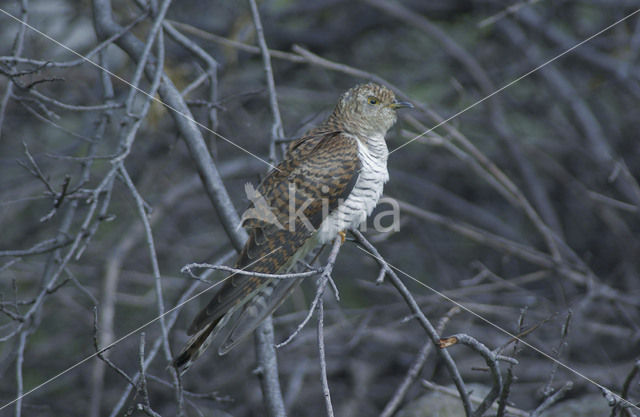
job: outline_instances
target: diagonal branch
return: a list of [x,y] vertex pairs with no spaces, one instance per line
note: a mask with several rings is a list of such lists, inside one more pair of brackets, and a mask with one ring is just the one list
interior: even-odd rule
[[[171,112],[180,134],[185,141],[207,193],[229,238],[236,250],[240,251],[247,237],[246,232],[242,229],[238,228],[239,218],[221,178],[216,165],[211,156],[200,131],[194,123],[189,109],[180,92],[166,75],[163,75],[158,91],[164,102],[180,113]],[[111,0],[94,0],[93,4],[94,22],[99,37],[107,37],[119,32],[123,29],[113,18]],[[126,33],[116,40],[116,44],[122,49],[137,63],[142,57],[145,45],[131,33]],[[150,57],[145,69],[147,76],[152,78],[157,62],[154,57]],[[189,115],[188,119],[182,115]]]
[[[410,309],[433,343],[438,347],[440,338],[436,330],[424,314],[410,292],[398,277],[395,271],[384,259],[373,245],[357,230],[352,230],[357,242],[365,248],[359,248],[370,255],[379,263],[381,267],[386,269],[389,279],[394,286],[408,305]],[[465,385],[455,363],[447,351],[439,350],[439,354],[445,363],[445,365],[460,395],[462,401],[466,416],[470,417],[474,414]]]

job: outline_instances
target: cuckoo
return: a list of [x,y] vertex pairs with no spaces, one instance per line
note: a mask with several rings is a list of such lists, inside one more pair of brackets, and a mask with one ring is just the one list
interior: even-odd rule
[[[396,109],[413,106],[409,103],[396,100],[392,90],[377,84],[369,83],[356,86],[343,93],[330,116],[322,123],[291,144],[285,157],[264,179],[254,191],[256,198],[250,197],[252,204],[242,217],[242,226],[247,230],[249,237],[236,263],[236,268],[254,272],[280,274],[290,271],[296,263],[317,246],[331,241],[349,229],[358,227],[374,209],[388,180],[386,134],[396,121]],[[174,360],[174,366],[183,373],[203,353],[212,340],[220,338],[219,354],[225,354],[247,336],[270,314],[278,307],[300,282],[301,278],[288,279],[260,278],[255,276],[235,274],[228,278],[206,306],[194,319],[187,332],[191,337],[182,351]]]

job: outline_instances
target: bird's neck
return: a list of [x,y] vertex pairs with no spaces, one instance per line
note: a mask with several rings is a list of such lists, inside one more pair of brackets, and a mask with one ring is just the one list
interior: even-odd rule
[[385,139],[385,133],[365,129],[356,122],[344,120],[345,119],[333,113],[325,123],[329,131],[342,131],[352,136],[359,141],[360,144],[364,145],[372,157],[386,161],[388,154],[388,150]]

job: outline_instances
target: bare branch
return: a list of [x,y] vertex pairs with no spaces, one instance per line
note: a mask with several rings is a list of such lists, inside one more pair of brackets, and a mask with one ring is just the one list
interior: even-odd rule
[[452,336],[441,339],[439,346],[441,349],[446,348],[454,344],[461,343],[469,347],[480,354],[483,357],[491,372],[493,382],[491,390],[485,397],[479,406],[473,413],[473,417],[480,417],[492,406],[494,402],[503,391],[502,376],[499,369],[498,361],[505,359],[515,361],[511,358],[500,357],[491,351],[483,344],[476,339],[466,334],[457,334]]
[[[560,340],[556,348],[553,353],[556,358],[559,359],[565,346],[567,343],[567,338],[569,329],[569,325],[571,321],[573,311],[569,310],[565,321],[562,327]],[[555,375],[559,366],[555,361],[552,365],[551,372],[549,376],[549,379],[543,390],[543,395],[548,396],[552,394],[554,390],[553,390],[552,386]]]
[[[204,184],[207,194],[211,200],[225,229],[235,248],[240,251],[247,237],[243,229],[238,229],[239,218],[231,201],[200,132],[194,123],[182,116],[191,114],[180,93],[168,78],[164,78],[159,88],[159,92],[164,101],[172,108],[179,111],[171,113],[181,135],[186,142]],[[111,12],[111,4],[109,0],[94,0],[94,12],[96,27],[99,34],[108,36],[119,32],[122,28],[113,19]],[[141,59],[144,47],[142,43],[130,34],[125,34],[115,42],[137,62]],[[149,63],[146,70],[149,76],[153,77],[155,66]]]
[[14,417],[21,417],[22,413],[22,398],[24,394],[23,389],[24,389],[23,382],[23,374],[24,354],[26,346],[26,341],[28,334],[27,330],[22,330],[19,334],[19,341],[17,349],[16,370],[16,393],[15,410]]
[[36,244],[29,249],[15,250],[8,250],[0,251],[0,257],[9,256],[16,256],[14,257],[23,256],[36,255],[45,253],[53,251],[62,248],[71,244],[73,240],[67,237],[62,240],[56,238],[50,239]]
[[334,416],[333,407],[331,400],[330,390],[327,375],[327,370],[325,354],[324,333],[323,327],[324,319],[324,308],[322,299],[320,299],[318,306],[318,322],[317,331],[318,345],[320,368],[321,381],[327,416],[332,417]]
[[502,391],[498,400],[498,407],[496,417],[504,417],[508,406],[507,405],[508,398],[510,394],[510,390],[512,383],[514,379],[512,366],[509,366],[507,369]]
[[[26,25],[20,24],[14,41],[11,53],[12,57],[18,58],[23,54],[25,34],[27,29]],[[0,101],[0,138],[2,137],[2,133],[6,111],[9,100],[13,93],[13,83],[9,83],[1,100]],[[28,18],[27,0],[20,0],[19,4],[20,8],[20,12],[19,16],[20,20],[26,22]]]
[[259,366],[256,372],[259,377],[263,394],[267,415],[271,417],[285,417],[286,413],[284,403],[282,396],[278,374],[277,358],[274,346],[274,337],[272,319],[269,315],[265,321],[267,323],[259,327],[255,332],[256,355]]
[[105,355],[107,349],[100,348],[98,337],[99,332],[98,323],[98,311],[97,307],[94,307],[94,324],[93,339],[94,347],[97,353],[98,358],[99,358],[117,373],[125,379],[134,389],[137,385],[126,372],[121,369],[116,365]]
[[276,141],[283,139],[285,137],[278,104],[269,50],[266,43],[259,13],[255,0],[249,0],[260,49],[262,55],[269,96],[270,107],[273,119],[269,152],[270,162],[273,164],[276,160],[275,145]]

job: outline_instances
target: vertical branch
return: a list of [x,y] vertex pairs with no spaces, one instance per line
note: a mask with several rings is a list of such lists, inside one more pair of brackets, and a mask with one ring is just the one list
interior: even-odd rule
[[510,394],[510,388],[514,378],[513,373],[513,367],[509,366],[507,369],[502,391],[498,400],[498,407],[496,417],[504,417],[507,407],[508,398]]
[[325,356],[325,350],[323,326],[324,316],[323,300],[321,298],[318,305],[318,321],[317,332],[319,356],[321,380],[327,416],[332,417],[334,416],[333,408],[331,400],[330,392],[327,375],[327,370]]
[[[20,24],[16,36],[12,50],[12,56],[16,58],[20,57],[22,54],[24,43],[25,32],[27,28],[25,24]],[[2,128],[7,106],[13,92],[13,82],[8,82],[6,90],[0,102],[0,139],[2,136]],[[28,0],[20,0],[20,20],[26,23],[28,18]]]
[[[562,353],[563,349],[567,344],[567,338],[569,330],[569,326],[572,316],[572,310],[569,310],[565,321],[562,327],[560,341],[557,347],[553,353],[557,360],[559,359]],[[548,381],[543,390],[543,395],[547,396],[551,395],[554,391],[552,385],[559,366],[557,362],[553,362],[551,371],[549,377]]]
[[[278,375],[277,361],[274,343],[274,334],[272,321],[270,317],[257,328],[256,345],[257,355],[262,371],[261,383],[267,409],[271,416],[285,415],[284,401],[280,387]],[[259,45],[262,54],[266,79],[269,93],[270,106],[273,120],[269,150],[269,163],[274,164],[277,158],[275,145],[276,140],[284,138],[284,134],[277,99],[270,56],[267,46],[259,13],[255,0],[249,0],[250,5]]]
[[333,417],[334,415],[327,375],[325,355],[324,334],[323,330],[324,312],[322,296],[327,283],[331,278],[331,274],[342,243],[342,237],[338,236],[334,240],[332,248],[326,265],[319,279],[318,288],[318,294],[316,297],[319,301],[317,306],[318,312],[318,323],[317,332],[321,380],[325,402],[326,412],[329,417]]
[[256,349],[256,354],[259,365],[258,374],[264,398],[267,415],[270,417],[285,417],[286,413],[278,376],[277,358],[274,343],[274,333],[272,319],[269,315],[262,325],[258,327],[255,333]]
[[27,334],[27,330],[25,328],[20,332],[18,348],[17,350],[16,371],[16,393],[15,414],[14,412],[15,417],[21,417],[22,406],[23,386],[23,373],[24,353],[26,345]]
[[249,0],[258,39],[259,45],[263,60],[269,95],[269,99],[273,122],[271,134],[271,139],[269,149],[269,162],[273,164],[276,160],[276,153],[275,144],[277,140],[284,138],[284,133],[278,105],[272,68],[270,54],[264,36],[263,29],[258,9],[255,0]]
[[[513,371],[514,363],[509,363],[506,374],[503,389],[498,400],[498,408],[496,417],[504,417],[506,411],[508,407],[507,404],[510,393],[510,389],[514,379]],[[524,330],[523,325],[528,308],[524,307],[521,311],[518,321],[518,334],[521,334]],[[513,344],[512,353],[512,357],[515,359],[519,351],[519,339],[515,339]]]
[[140,332],[140,339],[138,357],[138,363],[140,374],[140,391],[142,392],[143,400],[146,406],[150,407],[150,403],[145,372],[144,366],[145,348],[145,332]]
[[[210,103],[214,104],[218,102],[218,76],[217,72],[218,70],[218,66],[216,62],[215,65],[210,65],[207,70],[209,81],[209,85],[208,98]],[[218,121],[217,106],[213,105],[209,108],[208,117],[208,126],[210,130],[214,131],[218,129]]]
[[159,268],[151,226],[144,206],[144,202],[125,168],[122,165],[119,171],[135,200],[140,217],[144,227],[146,242],[148,249],[152,268],[152,272],[154,279],[157,305],[160,325],[163,338],[163,346],[165,357],[168,361],[172,358],[168,341],[168,334],[164,317],[165,308],[163,299],[162,280]]
[[[113,341],[113,318],[115,315],[115,296],[117,280],[110,279],[111,275],[107,273],[105,279],[104,286],[104,290],[101,295],[103,308],[100,312],[102,322],[106,330],[100,333],[100,345],[105,346],[109,344]],[[89,409],[89,416],[94,417],[98,417],[100,412],[100,406],[104,381],[105,365],[104,361],[95,361],[92,371],[90,404]],[[110,78],[106,72],[100,71],[100,77],[104,100],[108,102],[112,100],[114,96],[113,86]],[[96,141],[92,146],[92,150],[103,136],[111,113],[108,111],[101,115],[96,135]],[[87,168],[91,166],[91,160],[83,162],[84,168],[81,183],[86,183],[89,179],[89,171]],[[98,56],[99,63],[103,68],[107,68],[107,64],[104,51],[101,51]],[[94,151],[89,152],[91,156]]]
[[[123,177],[135,200],[143,223],[153,272],[159,320],[162,333],[163,347],[166,360],[170,361],[172,356],[169,344],[168,335],[168,330],[166,325],[164,316],[165,310],[161,277],[150,223],[145,211],[144,202],[123,164],[124,163],[120,163],[120,173]],[[160,84],[162,73],[162,64],[164,60],[164,48],[163,33],[161,27],[161,21],[170,3],[170,0],[165,0],[160,14],[157,18],[154,27],[157,28],[157,39],[156,43],[157,47],[158,63],[152,82],[151,91],[154,96]],[[176,398],[178,406],[178,415],[183,416],[183,396],[177,373],[174,368],[168,368],[174,381],[176,392]],[[143,107],[142,112],[144,116],[148,110],[151,100],[147,99]],[[150,38],[148,42],[153,42]],[[142,120],[141,116],[138,120]]]
[[[154,21],[150,31],[149,32],[140,58],[137,62],[137,67],[130,83],[131,87],[126,103],[128,108],[132,107],[135,98],[139,92],[135,87],[139,86],[140,81],[151,55],[151,49],[157,37],[157,42],[161,42],[161,36],[159,36],[161,28],[164,18],[172,0],[164,0],[160,9],[154,17]],[[154,63],[159,67],[158,71],[162,73],[162,67],[164,63],[162,58],[158,57],[158,62]],[[163,51],[159,49],[160,53],[164,53]],[[152,97],[155,93],[151,93]]]

